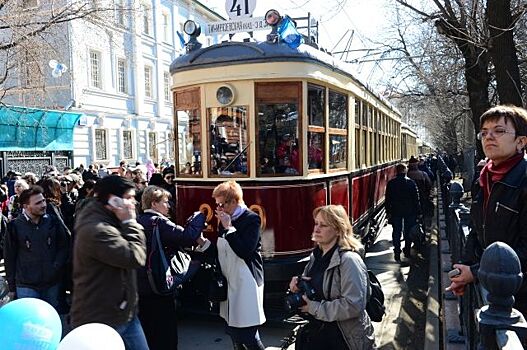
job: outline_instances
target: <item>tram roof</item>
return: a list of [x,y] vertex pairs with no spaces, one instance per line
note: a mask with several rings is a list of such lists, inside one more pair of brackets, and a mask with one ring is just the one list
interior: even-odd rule
[[208,68],[249,63],[285,62],[289,61],[306,62],[321,65],[347,76],[361,85],[389,108],[400,114],[396,107],[381,95],[375,92],[368,84],[363,82],[353,74],[352,69],[349,64],[338,59],[321,50],[319,50],[309,45],[300,45],[296,50],[283,43],[254,42],[224,42],[199,49],[183,55],[175,59],[170,66],[170,73],[174,74],[178,72],[204,68]]

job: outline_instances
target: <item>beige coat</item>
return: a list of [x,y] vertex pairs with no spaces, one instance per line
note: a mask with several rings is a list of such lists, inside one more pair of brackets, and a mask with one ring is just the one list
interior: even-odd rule
[[[323,289],[327,301],[308,301],[308,312],[318,320],[329,322],[337,321],[338,325],[350,350],[364,350],[375,349],[374,332],[370,319],[365,309],[369,292],[369,286],[366,266],[359,254],[349,251],[341,251],[337,249],[333,254],[328,267],[324,274]],[[313,253],[304,271],[305,276],[314,263]],[[329,285],[332,274],[331,296],[326,295],[329,290]]]

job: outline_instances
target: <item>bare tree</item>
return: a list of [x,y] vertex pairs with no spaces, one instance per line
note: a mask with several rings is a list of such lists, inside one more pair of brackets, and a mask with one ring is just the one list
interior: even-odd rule
[[510,0],[487,0],[487,16],[490,36],[488,45],[490,54],[494,65],[497,89],[499,97],[500,103],[505,104],[512,104],[518,106],[522,106],[522,89],[516,47],[513,36],[513,30],[517,21],[519,20],[525,11],[524,7],[519,8],[517,12],[513,18]]
[[[103,24],[118,11],[128,11],[132,9],[119,5],[121,1],[104,0],[1,0],[0,5],[0,85],[1,89],[0,102],[11,91],[20,90],[27,91],[20,96],[30,96],[33,101],[41,101],[46,95],[46,75],[50,75],[51,69],[47,67],[47,62],[51,59],[55,59],[61,62],[68,62],[68,37],[67,23],[80,19]],[[36,105],[25,98],[19,102],[24,105]],[[53,83],[57,86],[64,84],[62,80],[58,78]]]

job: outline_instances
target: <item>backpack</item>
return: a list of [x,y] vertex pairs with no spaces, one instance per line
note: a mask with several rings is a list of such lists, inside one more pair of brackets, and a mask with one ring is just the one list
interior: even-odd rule
[[158,218],[153,219],[153,227],[152,238],[150,247],[150,251],[147,258],[146,267],[148,279],[151,288],[154,293],[160,295],[170,295],[175,294],[176,290],[184,281],[190,265],[191,257],[181,249],[177,249],[171,259],[167,259],[160,237],[158,223]]
[[381,284],[380,283],[376,276],[371,270],[367,270],[369,284],[371,291],[366,307],[366,310],[371,320],[377,322],[381,322],[385,312],[384,299],[385,299]]
[[[367,270],[369,288],[370,292],[366,306],[366,310],[371,320],[375,322],[380,322],[385,314],[385,310],[384,301],[385,299],[381,284],[380,283],[376,276],[371,270]],[[330,296],[333,277],[333,272],[330,277],[329,283],[328,296]],[[340,274],[340,266],[337,266],[337,268]]]

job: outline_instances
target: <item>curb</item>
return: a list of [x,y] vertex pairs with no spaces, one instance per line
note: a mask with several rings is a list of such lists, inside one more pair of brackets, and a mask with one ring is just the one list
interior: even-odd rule
[[[431,231],[430,239],[429,272],[427,296],[427,307],[426,316],[425,335],[424,350],[436,350],[440,349],[441,339],[441,327],[440,318],[442,305],[439,290],[441,286],[439,259],[438,253],[439,249],[439,227]],[[439,218],[439,213],[442,209],[441,195],[438,195],[437,214]]]

